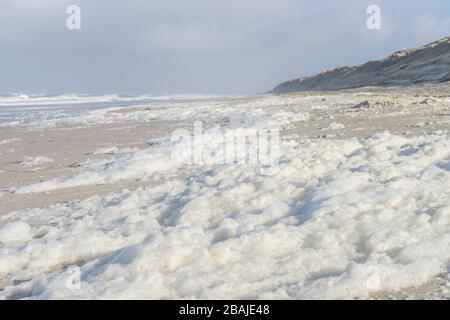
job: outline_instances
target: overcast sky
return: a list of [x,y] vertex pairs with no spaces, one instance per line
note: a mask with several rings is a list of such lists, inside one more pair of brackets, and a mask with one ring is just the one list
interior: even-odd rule
[[[397,50],[422,45],[450,34],[450,1],[444,0],[173,0],[0,0],[0,93],[22,92],[27,93],[199,93],[236,94],[265,92],[284,80],[320,72],[324,69],[344,64],[356,64],[383,57]],[[366,8],[372,4],[380,5],[382,15],[382,30],[369,31],[366,26]],[[81,7],[81,30],[68,30],[66,9],[71,3]]]

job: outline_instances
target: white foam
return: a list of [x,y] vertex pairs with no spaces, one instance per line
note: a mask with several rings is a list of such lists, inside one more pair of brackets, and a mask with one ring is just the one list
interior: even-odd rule
[[[4,298],[149,298],[153,299],[194,298],[228,299],[233,298],[287,298],[298,299],[321,298],[366,298],[373,294],[400,290],[425,284],[448,269],[450,258],[450,140],[449,134],[407,138],[384,133],[364,139],[306,141],[302,143],[287,141],[283,142],[280,170],[273,176],[262,176],[257,165],[223,165],[200,167],[193,173],[175,178],[168,175],[160,185],[93,198],[69,204],[16,212],[1,216],[0,223],[15,223],[20,220],[32,227],[33,240],[25,237],[18,243],[7,243],[0,247],[0,277],[10,284],[0,294]],[[81,268],[81,282],[78,290],[67,286],[67,280],[75,264]],[[126,172],[142,172],[143,166],[136,166],[137,154],[118,162]],[[141,156],[153,161],[156,153],[150,156],[144,152]]]
[[9,144],[14,142],[18,142],[22,139],[18,138],[14,138],[10,139],[6,139],[0,140],[0,146],[2,145]]
[[16,221],[14,222],[8,223],[4,226],[0,226],[0,243],[6,244],[10,243],[19,242],[25,242],[30,240],[33,236],[31,232],[31,227],[27,223],[20,221]]
[[22,165],[28,168],[30,168],[48,164],[52,163],[55,161],[53,159],[48,157],[40,156],[35,157],[27,156],[26,158],[25,156],[21,162]]
[[335,122],[333,122],[329,124],[327,128],[324,129],[326,130],[337,130],[344,129],[346,128],[344,124]]
[[105,155],[124,154],[134,152],[139,150],[135,148],[127,148],[107,147],[103,147],[98,149],[93,152],[93,155]]

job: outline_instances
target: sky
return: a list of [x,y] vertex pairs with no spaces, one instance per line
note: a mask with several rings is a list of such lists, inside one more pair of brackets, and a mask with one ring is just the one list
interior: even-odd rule
[[[69,93],[105,94],[109,93],[250,94],[264,92],[289,79],[315,74],[323,70],[346,64],[357,64],[387,56],[397,50],[419,46],[450,35],[450,1],[443,0],[190,0],[0,0],[0,93],[54,94]],[[381,10],[381,30],[369,30],[365,24],[369,16],[366,11],[369,5],[378,5]],[[65,12],[69,5],[77,5],[81,10],[81,30],[69,30],[65,24],[70,15]]]

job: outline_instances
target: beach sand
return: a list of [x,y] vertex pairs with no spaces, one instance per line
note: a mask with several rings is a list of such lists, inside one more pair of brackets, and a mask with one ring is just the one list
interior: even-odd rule
[[[85,127],[73,127],[38,129],[18,127],[0,128],[0,135],[3,139],[13,141],[0,146],[0,166],[2,171],[0,175],[0,189],[3,193],[1,200],[0,214],[20,209],[36,207],[43,207],[72,200],[83,199],[93,195],[98,195],[120,190],[126,188],[133,188],[143,185],[148,185],[150,181],[142,182],[134,180],[130,181],[121,181],[115,184],[87,186],[63,189],[37,194],[33,193],[20,195],[8,192],[12,186],[32,184],[37,182],[74,174],[80,169],[80,163],[89,159],[111,158],[112,154],[93,154],[97,149],[110,147],[143,149],[148,147],[147,142],[157,137],[168,135],[177,128],[177,124],[168,122],[162,123],[155,121],[154,123],[142,124],[110,124]],[[53,162],[31,168],[23,165],[23,158],[30,157],[46,157],[54,160]]]
[[[162,137],[170,137],[176,128],[193,131],[195,115],[187,119],[178,119],[174,117],[164,120],[145,117],[146,113],[166,112],[167,106],[142,106],[114,110],[115,115],[125,116],[126,120],[112,123],[68,124],[45,127],[21,125],[0,127],[0,199],[0,214],[31,208],[42,208],[64,204],[126,189],[135,190],[141,187],[154,187],[164,184],[166,180],[133,178],[103,183],[56,189],[43,192],[16,193],[14,188],[26,186],[53,179],[70,177],[84,170],[83,164],[87,161],[115,159],[121,149],[145,150],[152,147],[152,141]],[[449,85],[397,88],[367,88],[347,90],[336,92],[312,92],[275,96],[276,103],[267,102],[270,97],[244,97],[206,102],[219,109],[222,104],[244,105],[251,110],[252,106],[274,113],[308,114],[308,120],[281,121],[279,128],[282,140],[311,141],[360,138],[387,131],[393,134],[406,137],[422,136],[447,132],[450,126],[450,98],[448,94]],[[449,299],[447,274],[443,274],[425,285],[400,292],[380,291],[370,297],[375,299],[389,299],[418,298]],[[218,117],[200,117],[207,127],[217,125],[226,128],[234,124],[228,118]],[[144,118],[128,118],[126,114],[138,114]],[[191,104],[195,107],[207,103],[199,101]],[[267,106],[259,105],[266,100]],[[98,152],[102,147],[106,152]]]

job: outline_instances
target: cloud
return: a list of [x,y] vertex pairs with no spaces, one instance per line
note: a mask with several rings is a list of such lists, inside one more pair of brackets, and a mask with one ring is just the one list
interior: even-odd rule
[[[366,9],[374,0],[227,0],[151,0],[136,0],[127,2],[103,0],[3,0],[0,23],[0,91],[49,92],[134,92],[186,92],[247,93],[265,91],[280,82],[291,78],[315,73],[337,65],[361,63],[371,59],[380,58],[396,50],[420,45],[450,33],[450,21],[444,13],[450,10],[448,0],[425,0],[412,6],[405,0],[378,0],[382,14],[382,30],[373,32],[366,29]],[[70,31],[66,29],[66,7],[70,4],[80,5],[82,12],[82,31]]]
[[0,15],[1,16],[27,17],[40,15],[41,16],[50,16],[58,14],[64,8],[71,2],[67,0],[38,0],[40,1],[32,0],[2,0]]
[[450,18],[440,19],[436,18],[436,17],[429,14],[419,16],[413,20],[413,31],[415,36],[420,39],[427,39],[427,40],[431,37],[436,39],[442,37],[448,36],[450,31]]

